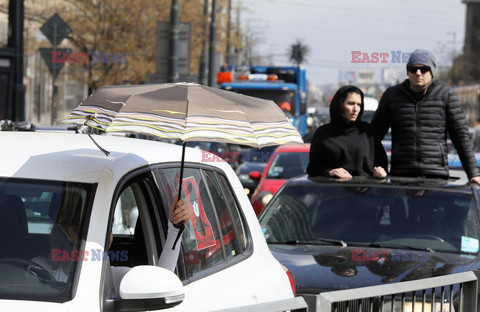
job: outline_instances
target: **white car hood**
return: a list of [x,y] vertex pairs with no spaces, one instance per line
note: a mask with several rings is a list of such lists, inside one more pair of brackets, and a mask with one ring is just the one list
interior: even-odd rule
[[68,310],[66,305],[61,303],[56,303],[36,301],[16,300],[0,300],[0,306],[2,311],[17,312],[33,311],[38,312],[67,312]]

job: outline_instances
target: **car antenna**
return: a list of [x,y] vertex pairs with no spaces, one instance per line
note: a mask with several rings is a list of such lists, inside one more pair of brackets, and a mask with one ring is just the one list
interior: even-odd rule
[[90,130],[92,127],[88,125],[87,126],[87,121],[93,116],[89,115],[85,117],[85,121],[83,125],[86,127],[86,132],[89,137],[99,150],[101,151],[107,156],[111,153],[109,152],[100,146],[93,138],[90,134]]

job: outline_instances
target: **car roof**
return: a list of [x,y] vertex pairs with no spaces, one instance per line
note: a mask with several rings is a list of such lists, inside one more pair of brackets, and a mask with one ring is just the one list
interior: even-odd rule
[[275,153],[294,152],[309,152],[310,148],[310,143],[306,143],[304,144],[286,144],[278,146],[275,150]]
[[[0,153],[0,162],[5,165],[0,166],[0,177],[11,177],[56,180],[76,182],[97,183],[104,170],[109,170],[114,174],[122,175],[134,169],[157,163],[180,162],[182,147],[174,144],[110,135],[96,135],[92,136],[99,145],[111,153],[107,156],[97,148],[88,136],[84,134],[63,133],[15,132],[0,132],[3,153]],[[202,154],[200,150],[187,148],[185,156],[185,162],[202,162]],[[217,161],[207,163],[214,166],[229,166],[224,161]]]
[[471,185],[468,181],[464,172],[451,170],[451,176],[448,180],[438,179],[432,179],[409,177],[389,177],[384,180],[377,179],[372,177],[364,177],[356,176],[349,180],[345,180],[329,177],[309,177],[308,175],[304,175],[291,179],[286,183],[286,187],[296,185],[314,184],[318,183],[323,184],[328,184],[342,186],[355,185],[359,185],[373,187],[379,186],[388,187],[405,187],[429,189],[452,189],[463,191],[471,192]]

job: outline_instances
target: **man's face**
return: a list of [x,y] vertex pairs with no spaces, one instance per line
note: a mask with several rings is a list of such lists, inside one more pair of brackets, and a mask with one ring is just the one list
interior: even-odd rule
[[410,85],[414,91],[419,91],[425,89],[425,87],[429,85],[432,80],[432,75],[429,67],[428,66],[420,65],[412,65],[408,67],[407,72],[409,78],[410,84]]

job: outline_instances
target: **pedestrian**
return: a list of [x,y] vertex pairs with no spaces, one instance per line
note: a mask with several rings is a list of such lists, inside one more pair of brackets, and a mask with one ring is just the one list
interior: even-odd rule
[[386,177],[388,161],[385,150],[380,141],[375,141],[373,129],[369,123],[361,121],[364,108],[364,94],[358,87],[351,85],[340,87],[333,97],[330,106],[330,123],[320,126],[316,131],[311,142],[310,157],[307,172],[310,176],[329,176],[348,179],[354,176],[373,176],[379,178]]
[[434,55],[426,50],[417,49],[411,54],[406,67],[408,78],[401,84],[388,88],[383,95],[373,118],[372,123],[377,139],[382,140],[389,128],[391,128],[392,138],[392,149],[390,169],[390,175],[447,179],[449,175],[448,163],[447,136],[448,133],[459,155],[464,169],[471,182],[480,183],[480,173],[477,167],[465,117],[461,105],[453,88],[446,84],[433,79],[436,73],[436,63]]

